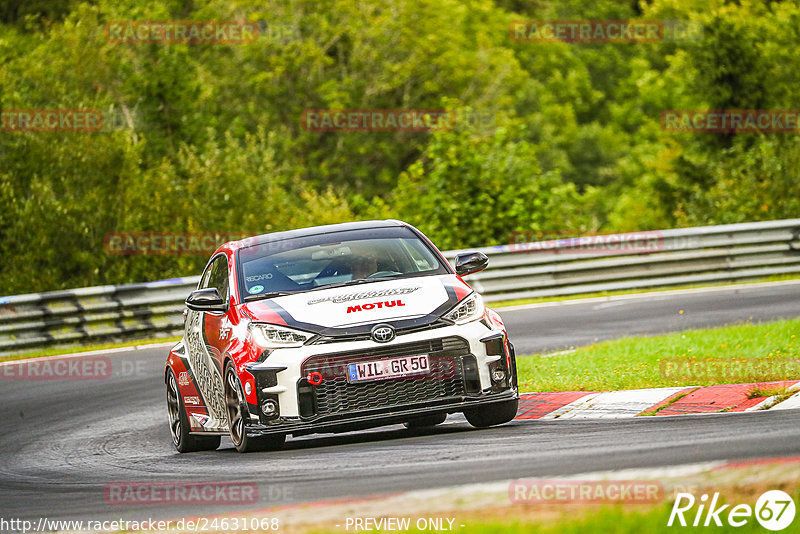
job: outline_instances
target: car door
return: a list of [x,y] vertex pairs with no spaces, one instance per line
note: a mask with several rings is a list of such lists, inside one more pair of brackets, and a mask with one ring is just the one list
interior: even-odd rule
[[[204,327],[206,342],[211,353],[217,361],[222,371],[222,357],[230,343],[231,333],[231,326],[229,312],[204,312]],[[224,301],[230,303],[229,267],[226,255],[220,253],[209,267],[208,288],[216,288]]]
[[[220,347],[226,340],[221,339],[220,331],[227,322],[227,312],[203,312],[188,310],[185,334],[189,365],[194,376],[200,393],[202,397],[210,419],[204,422],[205,430],[224,430],[227,424],[227,416],[224,403],[223,371],[221,357],[225,350]],[[216,288],[226,301],[230,300],[227,257],[223,254],[219,254],[210,262],[202,276],[198,289]]]

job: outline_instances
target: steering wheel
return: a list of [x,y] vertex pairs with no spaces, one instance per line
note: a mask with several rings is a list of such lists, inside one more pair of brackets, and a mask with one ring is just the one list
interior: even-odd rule
[[336,260],[327,265],[319,274],[313,278],[312,283],[317,282],[320,280],[338,275],[350,274],[349,270],[348,265],[340,260]]

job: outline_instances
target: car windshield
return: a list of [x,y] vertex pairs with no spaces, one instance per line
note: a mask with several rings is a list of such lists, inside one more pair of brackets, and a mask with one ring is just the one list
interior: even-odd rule
[[240,292],[242,300],[251,300],[263,297],[313,290],[321,288],[424,275],[445,274],[449,272],[430,247],[407,227],[392,227],[344,231],[280,240],[241,249],[237,254]]

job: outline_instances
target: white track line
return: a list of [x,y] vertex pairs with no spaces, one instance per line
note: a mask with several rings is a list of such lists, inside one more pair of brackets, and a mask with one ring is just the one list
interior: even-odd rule
[[685,387],[673,387],[669,388],[658,388],[604,392],[584,397],[541,418],[543,419],[573,419],[626,418],[633,417],[673,395],[685,389]]
[[112,354],[131,351],[167,347],[172,347],[176,342],[166,342],[149,344],[114,348],[74,353],[69,353],[61,355],[55,355],[31,358],[25,358],[0,362],[0,366],[9,365],[20,364],[20,362],[33,362],[47,360],[54,358],[64,358],[82,357],[105,354]]
[[770,408],[770,410],[800,409],[800,393],[797,393],[785,400]]
[[589,394],[578,399],[555,410],[541,417],[540,420],[559,419],[566,414],[579,407],[589,402],[600,394],[598,392],[593,394]]
[[675,295],[691,294],[734,290],[739,289],[746,289],[800,284],[800,280],[790,280],[786,281],[734,284],[723,286],[717,286],[674,290],[654,291],[639,293],[587,298],[538,303],[501,307],[494,308],[499,312],[515,311],[547,307],[598,302],[610,302],[624,300],[643,298],[652,298],[655,296],[660,296],[669,297]]
[[769,409],[774,405],[775,405],[779,397],[777,396],[771,396],[766,398],[761,402],[744,410],[744,412],[748,412],[765,410]]

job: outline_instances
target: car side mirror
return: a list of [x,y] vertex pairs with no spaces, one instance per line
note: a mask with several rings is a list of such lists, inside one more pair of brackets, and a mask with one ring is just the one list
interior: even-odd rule
[[489,258],[482,252],[471,252],[457,255],[455,259],[455,270],[458,275],[466,275],[478,272],[486,268],[488,265]]
[[185,302],[187,308],[195,311],[214,312],[223,312],[227,311],[227,304],[221,296],[216,288],[194,290],[187,298]]

